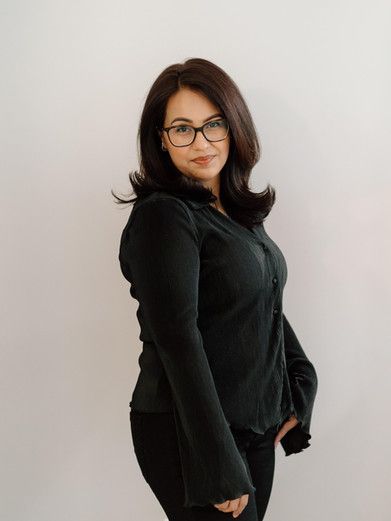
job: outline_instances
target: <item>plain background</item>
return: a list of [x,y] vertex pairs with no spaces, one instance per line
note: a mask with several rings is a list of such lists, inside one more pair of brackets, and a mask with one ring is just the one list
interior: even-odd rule
[[390,216],[390,4],[386,1],[281,1],[277,2],[171,1],[166,2],[2,0],[1,9],[2,92],[1,179],[1,450],[0,518],[9,521],[163,521],[165,515],[139,472],[131,441],[127,406],[138,374],[139,339],[135,305],[118,265],[119,237],[131,208],[116,206],[109,190],[129,194],[128,171],[138,168],[136,136],[140,112],[152,82],[166,66],[195,56],[209,59],[225,69],[237,83],[249,105],[260,136],[263,154],[252,175],[252,188],[260,192],[269,181],[277,190],[277,200],[265,228],[286,255],[289,271],[283,307],[319,376],[319,389],[313,415],[311,448],[287,458],[278,446],[275,479],[267,520],[388,521],[390,509],[390,296],[391,235]]

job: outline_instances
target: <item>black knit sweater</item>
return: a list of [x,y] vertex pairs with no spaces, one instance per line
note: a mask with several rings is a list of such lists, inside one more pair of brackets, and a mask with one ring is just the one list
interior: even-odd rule
[[151,412],[172,411],[175,417],[186,496],[184,506],[215,504],[238,497],[254,489],[229,428],[249,428],[258,433],[264,433],[269,427],[284,422],[293,413],[300,422],[280,440],[287,456],[309,447],[311,417],[318,384],[316,370],[307,357],[283,311],[283,289],[287,279],[287,266],[282,252],[266,232],[263,223],[250,230],[210,205],[163,192],[156,192],[135,203],[121,236],[119,258],[122,274],[131,283],[130,293],[139,303],[137,311],[143,348],[139,359],[140,373],[132,394],[131,407],[138,411]]

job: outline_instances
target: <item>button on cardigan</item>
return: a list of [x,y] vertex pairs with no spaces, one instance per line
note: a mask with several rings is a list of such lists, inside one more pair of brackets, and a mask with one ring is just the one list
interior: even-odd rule
[[130,284],[130,295],[138,301],[137,316],[140,326],[141,353],[139,357],[140,371],[130,404],[132,409],[147,412],[170,411],[174,414],[185,490],[184,506],[217,504],[255,490],[230,428],[247,429],[263,434],[270,426],[280,425],[294,413],[300,422],[280,440],[286,456],[309,447],[311,417],[317,388],[317,374],[283,311],[283,289],[287,279],[287,266],[281,250],[265,231],[263,223],[252,228],[247,228],[207,203],[164,192],[154,192],[135,203],[121,235],[119,257],[121,271]]

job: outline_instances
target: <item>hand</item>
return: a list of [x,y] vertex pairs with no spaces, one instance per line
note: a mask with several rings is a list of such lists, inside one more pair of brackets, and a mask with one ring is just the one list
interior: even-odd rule
[[249,494],[244,494],[239,498],[225,501],[224,503],[218,504],[213,504],[217,509],[223,512],[233,512],[233,517],[235,518],[239,516],[247,505],[249,498]]
[[295,416],[296,415],[291,415],[291,416],[282,426],[278,432],[274,441],[274,444],[275,448],[276,448],[281,439],[285,436],[285,434],[299,423],[299,422]]

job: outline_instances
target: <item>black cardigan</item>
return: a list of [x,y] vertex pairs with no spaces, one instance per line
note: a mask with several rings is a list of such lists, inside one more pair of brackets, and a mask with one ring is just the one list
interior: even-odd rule
[[131,284],[129,294],[139,302],[137,313],[143,347],[139,360],[140,371],[130,405],[135,410],[147,412],[172,411],[175,417],[186,496],[184,506],[204,505],[224,502],[255,490],[229,427],[248,428],[262,434],[271,426],[283,423],[293,412],[300,422],[280,440],[286,456],[309,447],[311,417],[318,383],[316,370],[307,357],[283,311],[283,289],[287,279],[287,266],[282,252],[267,234],[262,223],[250,230],[208,204],[162,192],[155,192],[135,203],[121,236],[119,258],[122,273]]

